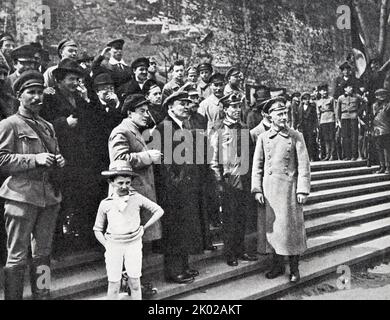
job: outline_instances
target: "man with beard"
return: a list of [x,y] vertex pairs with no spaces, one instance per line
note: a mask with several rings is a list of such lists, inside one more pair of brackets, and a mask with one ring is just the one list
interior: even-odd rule
[[24,277],[27,265],[29,248],[31,246],[32,259],[30,269],[31,291],[34,299],[48,299],[50,292],[50,278],[46,278],[42,287],[42,267],[45,271],[44,275],[50,277],[50,258],[52,241],[57,215],[60,209],[61,193],[54,186],[51,175],[52,170],[64,167],[65,161],[60,152],[54,129],[52,125],[38,115],[42,107],[44,77],[38,71],[30,70],[21,74],[19,78],[14,84],[14,89],[20,102],[18,113],[2,121],[0,127],[0,163],[2,168],[9,176],[0,188],[0,197],[5,198],[5,222],[7,234],[7,247],[8,255],[6,265],[4,269],[5,280],[4,293],[6,300],[23,300]]
[[145,83],[142,91],[145,97],[149,102],[149,106],[148,111],[149,109],[150,116],[147,127],[151,129],[158,124],[163,121],[167,114],[167,111],[163,109],[162,104],[162,93],[161,88],[158,83],[158,82],[152,79],[148,79]]
[[266,230],[266,238],[271,246],[267,252],[273,253],[273,264],[271,270],[265,274],[269,280],[285,274],[284,256],[289,256],[290,268],[290,282],[296,283],[300,280],[299,265],[299,257],[307,248],[304,218],[302,206],[306,201],[310,191],[310,162],[302,134],[288,127],[287,123],[288,117],[288,111],[285,105],[285,98],[277,97],[268,101],[264,107],[264,111],[271,115],[272,123],[271,129],[261,134],[258,139],[253,159],[252,178],[252,192],[260,206],[266,206],[259,214],[265,215],[266,226],[262,227]]
[[[203,252],[200,216],[200,207],[199,198],[193,196],[200,193],[200,178],[199,168],[194,161],[195,153],[188,150],[177,155],[177,150],[185,144],[186,148],[193,148],[190,142],[192,138],[191,132],[187,131],[185,122],[189,119],[189,103],[191,103],[186,92],[177,91],[167,98],[163,105],[168,108],[168,114],[164,121],[158,125],[154,132],[161,140],[161,149],[164,154],[164,162],[160,165],[156,165],[156,186],[158,202],[165,211],[165,218],[161,220],[163,229],[162,244],[165,256],[164,263],[165,280],[177,283],[188,283],[193,282],[195,277],[199,275],[199,271],[189,268],[189,254],[199,254]],[[178,141],[177,135],[181,136],[183,141]],[[182,158],[184,154],[186,159]]]
[[145,58],[144,56],[133,61],[131,65],[131,69],[133,73],[134,78],[120,86],[117,92],[119,99],[123,103],[127,96],[134,94],[142,94],[142,90],[145,82],[146,82],[148,74],[149,63],[149,59]]
[[200,103],[200,108],[199,106],[198,112],[206,118],[208,122],[208,129],[210,130],[213,126],[215,122],[219,120],[223,116],[222,109],[220,102],[220,100],[223,96],[224,80],[224,76],[219,73],[215,73],[210,79],[210,86],[212,93],[210,96]]
[[2,61],[8,68],[8,73],[12,73],[15,71],[12,60],[11,55],[12,50],[15,48],[15,41],[11,34],[2,34],[0,37],[0,62]]
[[[209,97],[213,92],[211,88],[210,87],[210,76],[211,78],[213,72],[213,68],[211,64],[209,63],[203,63],[198,66],[199,82],[198,86],[198,90],[200,94],[201,100],[203,100]],[[221,94],[223,95],[223,91]]]
[[[57,50],[58,55],[61,61],[65,59],[71,59],[75,60],[77,59],[78,51],[78,46],[73,40],[67,39],[63,39],[58,43]],[[50,67],[45,71],[44,75],[45,83],[45,87],[54,87],[56,83],[55,78],[53,74],[54,70],[59,66],[57,65]]]
[[184,73],[185,75],[184,66],[184,60],[177,60],[179,61],[175,61],[171,68],[172,75],[172,79],[164,86],[163,91],[163,101],[172,94],[176,91],[178,91],[184,84]]
[[[63,59],[53,73],[57,84],[54,88],[56,93],[44,95],[44,108],[41,115],[53,124],[58,138],[59,145],[68,164],[60,178],[64,199],[58,225],[58,237],[55,241],[55,249],[58,254],[63,253],[72,248],[71,242],[78,247],[88,246],[96,242],[89,231],[94,222],[94,217],[98,204],[94,199],[95,190],[98,185],[98,176],[94,175],[94,169],[90,160],[91,146],[89,140],[90,134],[89,129],[93,111],[83,98],[81,98],[78,92],[79,79],[84,77],[84,73],[76,61],[72,59]],[[66,222],[70,229],[63,234],[62,230]],[[86,237],[80,241],[80,236]],[[69,237],[69,242],[65,237]]]
[[39,65],[36,60],[35,55],[38,51],[38,49],[31,45],[24,45],[14,49],[11,53],[11,57],[13,61],[15,70],[14,73],[10,74],[7,79],[8,85],[11,87],[24,71],[33,70],[37,70]]

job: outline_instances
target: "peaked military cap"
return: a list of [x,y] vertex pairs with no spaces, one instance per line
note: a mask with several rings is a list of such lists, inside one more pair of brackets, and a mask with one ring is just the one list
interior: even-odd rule
[[231,93],[221,98],[220,101],[223,105],[224,108],[226,108],[232,105],[241,104],[242,102],[242,95],[238,92],[231,92]]
[[381,89],[377,89],[375,92],[375,96],[385,96],[383,95],[388,96],[390,93],[390,91],[384,88],[379,88]]
[[161,89],[156,80],[152,79],[148,79],[144,84],[142,89],[142,93],[145,95],[146,95],[154,88],[159,87]]
[[24,91],[26,89],[35,86],[44,87],[44,80],[43,75],[39,72],[35,70],[29,70],[22,73],[13,84],[13,89],[15,93],[20,93]]
[[328,84],[321,84],[323,85],[319,85],[317,89],[319,91],[328,91],[329,89]]
[[226,80],[230,80],[228,79],[232,76],[236,76],[240,75],[241,71],[236,67],[233,67],[229,69],[226,73]]
[[198,75],[198,69],[192,66],[188,68],[187,71],[187,75],[194,74]]
[[284,110],[286,107],[285,102],[286,104],[286,100],[285,98],[281,96],[277,96],[268,100],[264,103],[263,112],[269,114],[273,111],[275,111]]
[[70,39],[63,39],[58,43],[57,50],[58,55],[61,59],[61,52],[64,47],[69,47],[67,46],[74,47],[78,47],[78,46],[75,41],[74,41]]
[[131,67],[133,70],[138,68],[139,67],[143,66],[147,68],[150,66],[149,59],[145,57],[140,57],[142,58],[138,58],[132,62]]
[[123,39],[116,39],[112,41],[107,44],[107,47],[110,47],[115,49],[122,50],[125,42]]
[[29,44],[27,45],[23,45],[16,48],[11,52],[11,57],[13,60],[28,61],[34,62],[36,61],[35,56],[35,54],[39,52],[39,49],[35,46]]
[[209,80],[209,83],[222,83],[220,82],[224,83],[225,79],[224,75],[220,73],[216,73],[212,75]]
[[134,112],[137,108],[142,106],[143,105],[149,105],[149,101],[147,100],[146,99],[143,94],[134,94],[127,96],[123,104],[122,109],[122,113],[125,113],[129,111]]
[[199,65],[198,68],[198,72],[199,72],[203,70],[210,70],[208,71],[213,72],[213,68],[211,64],[209,63],[203,63]]
[[189,98],[188,96],[188,92],[186,91],[176,91],[168,97],[166,98],[163,104],[163,108],[167,108],[168,106],[172,104],[176,101],[183,101],[192,102]]

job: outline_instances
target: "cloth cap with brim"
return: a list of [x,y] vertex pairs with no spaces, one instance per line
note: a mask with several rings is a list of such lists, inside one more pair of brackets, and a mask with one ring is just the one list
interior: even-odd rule
[[209,63],[203,63],[198,66],[198,71],[199,73],[204,70],[209,70],[207,71],[213,72],[213,68],[211,64]]
[[53,76],[57,79],[62,75],[71,74],[75,74],[79,76],[81,78],[85,77],[85,75],[79,64],[74,60],[69,58],[66,58],[59,63],[57,68],[53,71]]
[[116,160],[111,163],[109,167],[109,170],[103,171],[101,173],[102,176],[106,177],[125,176],[137,176],[129,162],[128,162],[124,160]]
[[75,41],[74,41],[70,39],[63,39],[58,43],[57,50],[58,55],[61,59],[61,52],[64,47],[78,47],[78,46]]
[[141,57],[133,61],[131,65],[132,70],[134,70],[138,68],[143,66],[144,67],[149,68],[150,65],[149,60],[149,59],[145,57]]
[[112,41],[107,44],[107,47],[110,47],[118,50],[122,50],[125,42],[123,39],[116,39]]
[[9,70],[9,68],[6,64],[1,61],[0,62],[0,71],[4,72],[8,74]]
[[278,96],[277,96],[265,102],[263,108],[263,112],[269,114],[273,111],[275,111],[284,110],[286,107],[285,102],[286,104],[286,100],[284,97]]
[[317,89],[319,91],[317,92],[324,91],[328,91],[329,89],[328,85],[326,84],[321,84],[323,85],[319,85]]
[[4,42],[5,41],[11,41],[15,42],[14,37],[12,35],[8,34],[4,34],[0,35],[0,43]]
[[187,70],[187,75],[198,75],[198,69],[194,67],[189,67]]
[[210,77],[209,81],[210,85],[212,83],[224,83],[225,78],[223,74],[220,73],[216,73],[214,74]]
[[147,100],[146,99],[143,94],[133,94],[126,97],[126,98],[124,102],[121,111],[122,109],[122,113],[124,113],[129,112],[127,111],[133,112],[138,108],[144,105],[149,105],[149,101]]
[[224,108],[226,108],[232,105],[242,104],[242,96],[240,93],[232,92],[231,93],[221,98],[220,101],[222,103]]
[[153,89],[159,87],[161,90],[161,88],[158,84],[156,80],[152,79],[148,79],[144,84],[142,89],[142,93],[145,95],[146,95]]
[[230,80],[228,79],[232,76],[237,76],[241,74],[239,73],[241,73],[239,69],[235,67],[233,67],[229,69],[226,73],[226,80]]
[[186,91],[176,91],[168,97],[166,98],[163,104],[163,108],[169,108],[167,107],[171,105],[176,101],[182,101],[193,102],[189,99],[188,94],[188,92]]
[[352,68],[350,64],[346,61],[340,65],[339,68],[341,70],[347,69],[351,69]]
[[18,60],[19,61],[23,61],[36,62],[35,55],[37,53],[41,50],[36,47],[36,46],[28,44],[29,45],[23,45],[16,48],[11,52],[11,57],[14,61]]
[[93,83],[94,87],[96,88],[100,85],[114,85],[114,81],[112,79],[111,75],[107,73],[100,73],[94,78]]
[[13,84],[13,89],[15,93],[20,93],[24,91],[25,89],[38,86],[39,87],[44,88],[44,80],[43,75],[39,72],[35,70],[29,70],[22,73]]
[[390,91],[386,89],[382,88],[375,91],[375,96],[388,96],[390,93]]
[[181,86],[180,91],[186,91],[190,97],[190,95],[195,95],[195,94],[199,95],[199,92],[196,87],[193,83],[189,83],[185,84],[182,88]]

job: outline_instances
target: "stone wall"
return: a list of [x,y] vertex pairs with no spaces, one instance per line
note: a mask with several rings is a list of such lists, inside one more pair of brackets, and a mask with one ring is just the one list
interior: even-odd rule
[[[336,28],[337,6],[347,2],[342,0],[222,0],[203,1],[199,0],[99,0],[95,1],[79,0],[16,0],[16,13],[18,24],[18,37],[22,42],[31,38],[34,33],[43,33],[45,46],[52,53],[53,63],[56,63],[56,45],[63,37],[70,37],[76,40],[82,48],[92,54],[97,54],[110,39],[120,37],[126,39],[125,60],[129,61],[138,56],[145,55],[158,57],[162,74],[174,59],[183,58],[190,64],[198,63],[207,52],[213,56],[213,62],[222,72],[230,65],[239,65],[248,78],[274,86],[286,87],[290,90],[307,90],[320,83],[330,81],[338,72],[337,65],[343,60],[350,49],[350,38],[348,30],[340,30]],[[31,17],[31,7],[41,2],[50,7],[51,17],[51,29],[29,27],[25,17]]]

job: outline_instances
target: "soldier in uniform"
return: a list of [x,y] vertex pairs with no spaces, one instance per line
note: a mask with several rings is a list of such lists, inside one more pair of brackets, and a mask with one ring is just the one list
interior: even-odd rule
[[253,152],[248,129],[241,121],[242,97],[238,94],[233,93],[226,96],[222,99],[223,107],[225,114],[224,119],[215,124],[210,134],[211,145],[214,151],[210,165],[217,183],[217,193],[221,194],[222,198],[222,206],[224,211],[223,218],[223,228],[225,252],[226,261],[228,265],[234,267],[238,265],[238,259],[249,261],[256,261],[257,257],[249,254],[245,252],[246,215],[253,209],[249,196],[250,182],[249,174],[250,162]]
[[390,174],[390,92],[386,89],[379,89],[375,91],[376,101],[373,106],[373,119],[372,123],[373,129],[373,135],[375,139],[375,144],[377,149],[380,166],[380,170],[376,173],[383,173]]
[[12,60],[11,55],[12,50],[15,48],[15,41],[12,35],[8,34],[2,34],[0,37],[0,63],[2,62],[8,67],[8,71],[9,73],[13,73],[15,71]]
[[50,258],[52,241],[57,215],[60,209],[61,194],[53,183],[51,171],[64,167],[65,161],[60,152],[53,126],[38,115],[42,106],[44,82],[42,74],[31,69],[21,74],[19,78],[14,84],[14,89],[20,102],[18,113],[0,122],[0,162],[2,169],[10,175],[0,188],[0,197],[5,198],[5,220],[7,235],[7,245],[8,255],[6,265],[4,269],[5,279],[5,299],[23,299],[24,278],[28,257],[29,246],[31,245],[32,257],[30,272],[33,298],[40,299],[48,298],[50,279],[46,279],[46,288],[41,288],[37,283],[38,277],[43,275],[39,268],[46,268],[45,274],[50,274]]
[[[78,51],[78,46],[73,40],[67,39],[63,39],[58,43],[57,50],[58,55],[61,61],[68,58],[75,60],[77,59]],[[58,65],[54,65],[56,66],[49,67],[44,73],[45,85],[45,87],[54,87],[56,83],[53,73],[54,70],[57,69]]]
[[[198,89],[201,97],[201,101],[209,97],[213,92],[211,88],[210,87],[210,77],[212,76],[213,72],[213,68],[211,64],[209,63],[203,63],[198,66],[198,72],[200,79],[199,78]],[[222,94],[223,96],[223,91]]]
[[364,107],[365,102],[362,97],[361,97],[354,92],[355,88],[353,82],[348,82],[344,83],[344,94],[338,98],[336,108],[336,126],[341,127],[342,148],[343,160],[357,160],[358,156],[358,118]]
[[258,139],[253,160],[252,177],[252,192],[260,205],[265,207],[261,214],[265,215],[267,240],[273,249],[273,267],[266,275],[269,280],[285,274],[284,256],[289,256],[290,268],[290,282],[296,282],[300,280],[299,265],[299,257],[307,249],[304,219],[302,205],[306,202],[310,189],[310,163],[308,154],[302,134],[288,127],[287,122],[288,114],[284,98],[278,97],[269,100],[263,108],[272,118],[272,129],[261,134]]
[[260,134],[270,129],[272,124],[271,119],[271,118],[266,112],[265,114],[264,108],[265,104],[269,101],[269,99],[264,101],[258,105],[258,109],[261,110],[262,118],[263,118],[259,125],[252,129],[250,131],[251,139],[255,145]]
[[184,60],[177,60],[179,61],[175,61],[170,70],[172,73],[172,79],[164,86],[162,94],[163,98],[163,101],[172,94],[176,91],[178,91],[184,84],[184,77],[185,73],[184,66]]

